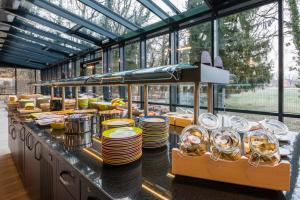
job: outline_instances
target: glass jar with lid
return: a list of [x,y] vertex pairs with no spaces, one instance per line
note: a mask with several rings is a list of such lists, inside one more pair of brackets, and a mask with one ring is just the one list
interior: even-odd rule
[[279,144],[278,139],[275,137],[276,136],[267,130],[263,129],[258,129],[260,130],[251,131],[244,139],[245,154],[249,159],[248,161],[250,165],[257,167],[257,166],[261,165],[265,165],[276,166],[280,161]]
[[271,132],[276,135],[283,135],[287,134],[288,130],[288,128],[284,123],[274,119],[266,119],[260,122],[260,123],[263,128],[264,129],[270,132]]
[[245,133],[249,131],[251,127],[249,121],[244,118],[237,116],[233,116],[229,118],[229,126],[233,129],[241,133]]
[[179,148],[183,154],[189,155],[192,156],[200,156],[207,152],[207,144],[208,146],[209,137],[208,133],[206,129],[198,125],[190,125],[183,129],[180,138]]
[[242,154],[241,147],[241,138],[237,131],[227,127],[228,128],[221,128],[216,130],[212,132],[211,139],[210,149],[211,153],[211,159],[216,161],[218,160],[222,160],[235,161],[241,158]]
[[217,116],[211,113],[204,113],[199,116],[198,123],[203,127],[209,131],[212,131],[217,129],[221,126],[220,121]]

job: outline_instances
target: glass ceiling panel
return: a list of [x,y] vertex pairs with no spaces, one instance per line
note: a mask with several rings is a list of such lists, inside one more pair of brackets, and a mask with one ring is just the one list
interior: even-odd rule
[[202,5],[206,5],[204,1],[205,0],[193,0],[195,1],[187,0],[169,0],[172,4],[176,6],[181,12],[183,12],[188,10]]
[[41,39],[47,42],[58,44],[61,46],[62,46],[76,50],[77,51],[81,49],[75,47],[68,44],[63,43],[59,42],[47,37],[39,35],[40,34],[33,33],[29,31],[17,28],[19,29],[17,30],[21,33]]
[[22,1],[21,5],[19,5],[23,8],[27,9],[30,13],[35,14],[48,20],[55,23],[63,26],[70,29],[71,28],[76,25],[76,24],[66,19],[56,15],[50,12],[31,3],[27,1]]
[[13,36],[16,37],[25,41],[28,42],[39,45],[44,47],[47,45],[34,41],[24,38],[17,36]]
[[89,35],[99,40],[104,39],[106,38],[102,35],[96,32],[92,31],[91,30],[84,27],[82,28],[78,31]]
[[107,17],[95,10],[89,7],[77,0],[67,0],[63,1],[59,0],[48,0],[49,2],[54,4],[75,14],[87,20],[92,22],[97,25],[110,31],[119,35],[126,34],[130,30],[123,26]]
[[166,12],[171,16],[174,16],[176,13],[167,5],[161,0],[151,0],[156,4],[160,7],[160,8]]
[[22,18],[17,18],[20,20],[27,24],[28,24],[40,30],[41,30],[57,35],[57,36],[65,39],[70,40],[79,44],[83,44],[83,45],[91,47],[95,47],[96,46],[92,44],[83,40],[79,39],[75,37],[73,37],[67,34],[63,33],[60,32],[50,28],[46,26],[44,26],[35,22],[33,22],[29,20]]
[[103,5],[122,16],[122,17],[139,26],[143,27],[154,23],[160,21],[160,18],[153,13],[148,9],[137,1],[135,0],[111,0],[107,1],[99,0],[95,0],[99,3]]
[[[49,2],[66,10],[71,12],[76,15],[95,24],[96,25],[120,36],[125,35],[131,32],[128,28],[88,6],[82,3],[78,0],[46,0]],[[110,9],[124,18],[138,26],[144,27],[155,23],[161,21],[160,18],[146,7],[136,0],[95,0],[100,4]],[[176,15],[176,12],[184,12],[193,8],[205,5],[204,0],[170,0],[169,6],[165,0],[152,0],[155,4],[169,15],[172,16]],[[59,16],[35,5],[26,0],[22,0],[21,3],[21,7],[27,10],[31,13],[46,19],[69,29],[75,28],[77,24],[65,18]],[[95,45],[83,40],[55,30],[37,23],[24,19],[22,20],[38,29],[54,34],[58,36],[89,47],[94,47]],[[85,27],[79,27],[79,32],[87,34],[99,40],[107,39],[106,37]],[[52,37],[48,38],[33,33],[34,36],[51,42],[58,43]],[[61,40],[59,44],[76,50],[80,47],[75,47],[70,44],[62,43]],[[25,30],[26,35],[28,34]],[[173,4],[174,8],[171,4]]]

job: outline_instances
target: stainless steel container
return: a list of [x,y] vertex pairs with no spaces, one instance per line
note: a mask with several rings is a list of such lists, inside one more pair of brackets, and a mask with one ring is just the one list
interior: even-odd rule
[[90,132],[85,132],[87,133],[72,135],[65,135],[64,138],[64,147],[68,150],[75,150],[81,147],[91,147],[92,145],[92,133]]
[[74,115],[70,115],[66,120],[65,118],[65,134],[72,134],[70,135],[80,134],[88,132],[91,132],[93,129],[93,115],[81,114],[72,114]]

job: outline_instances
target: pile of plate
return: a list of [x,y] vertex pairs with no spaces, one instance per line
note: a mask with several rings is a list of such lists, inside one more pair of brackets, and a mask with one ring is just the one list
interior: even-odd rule
[[169,133],[169,123],[168,118],[160,116],[146,116],[141,119],[140,124],[141,129],[142,127],[143,133],[143,148],[156,148],[161,147],[167,145],[168,141]]
[[114,128],[127,127],[131,127],[135,125],[134,120],[130,119],[123,118],[119,119],[112,119],[103,121],[102,124],[103,130],[106,130]]
[[116,128],[107,130],[103,132],[102,137],[102,154],[103,162],[107,164],[114,165],[122,165],[130,163],[139,159],[142,155],[142,129],[135,127],[123,127],[121,128]]

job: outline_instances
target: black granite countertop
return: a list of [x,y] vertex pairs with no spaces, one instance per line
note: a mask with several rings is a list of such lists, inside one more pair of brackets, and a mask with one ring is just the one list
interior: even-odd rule
[[111,166],[103,164],[100,160],[95,159],[84,151],[82,146],[71,150],[65,147],[61,133],[51,134],[51,129],[38,127],[34,122],[26,122],[25,125],[52,149],[65,160],[69,163],[87,180],[106,193],[110,199],[132,199],[136,200],[151,199],[176,199],[181,200],[186,199],[191,200],[195,199],[226,200],[243,199],[241,200],[260,199],[295,199],[300,196],[296,194],[297,182],[299,172],[300,142],[300,134],[293,132],[289,132],[288,136],[290,143],[281,143],[281,148],[288,152],[285,159],[291,160],[292,167],[291,172],[291,188],[290,192],[275,191],[255,188],[211,181],[181,176],[174,176],[170,174],[171,166],[171,149],[177,146],[179,138],[172,127],[170,131],[169,145],[165,147],[153,150],[144,149],[142,158],[130,164],[122,166]]

